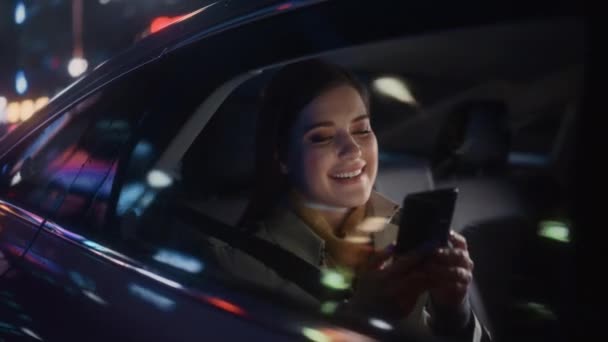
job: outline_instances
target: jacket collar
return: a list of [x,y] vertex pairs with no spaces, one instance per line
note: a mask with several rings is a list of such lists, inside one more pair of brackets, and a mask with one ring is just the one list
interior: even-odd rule
[[[323,257],[325,253],[325,241],[312,230],[291,210],[286,205],[278,208],[268,219],[263,222],[263,231],[259,233],[265,238],[275,243],[304,260],[316,266],[320,266],[323,261]],[[371,193],[367,216],[385,217],[388,220],[384,230],[371,234],[376,248],[382,248],[395,239],[398,228],[390,222],[399,209],[398,205],[389,199],[376,192]]]

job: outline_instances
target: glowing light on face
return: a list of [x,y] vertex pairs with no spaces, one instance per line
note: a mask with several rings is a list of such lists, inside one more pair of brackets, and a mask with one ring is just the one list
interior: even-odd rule
[[304,107],[294,123],[289,137],[286,165],[287,175],[291,182],[303,199],[307,206],[332,211],[338,211],[363,205],[369,199],[377,171],[378,155],[376,138],[372,130],[366,106],[359,92],[351,86],[339,86],[328,90],[317,97]]

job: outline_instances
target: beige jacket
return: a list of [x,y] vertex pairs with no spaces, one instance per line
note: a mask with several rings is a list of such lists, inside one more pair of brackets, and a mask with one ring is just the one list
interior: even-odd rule
[[[260,223],[256,235],[261,238],[289,251],[301,259],[316,267],[321,268],[325,251],[325,242],[308,227],[295,213],[286,206],[277,209],[269,218]],[[306,305],[317,308],[322,304],[314,297],[296,284],[282,278],[273,270],[249,255],[237,249],[231,247],[218,240],[212,239],[212,245],[218,261],[222,268],[235,277],[257,286],[288,296]],[[368,216],[386,217],[386,224],[384,229],[371,235],[376,249],[384,248],[396,240],[398,229],[394,219],[399,212],[399,205],[373,191],[368,209]],[[428,331],[427,323],[429,316],[425,308],[428,297],[425,293],[419,298],[415,307],[402,323],[410,329]],[[475,335],[466,341],[480,341],[482,328],[475,317]]]

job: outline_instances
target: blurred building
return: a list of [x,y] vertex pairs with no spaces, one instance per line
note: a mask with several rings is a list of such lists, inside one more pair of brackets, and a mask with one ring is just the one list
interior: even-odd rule
[[135,41],[150,33],[154,22],[157,29],[175,18],[200,8],[214,1],[177,0],[5,0],[0,2],[0,137],[4,132],[8,123],[17,123],[30,117],[51,98],[85,72],[132,45]]

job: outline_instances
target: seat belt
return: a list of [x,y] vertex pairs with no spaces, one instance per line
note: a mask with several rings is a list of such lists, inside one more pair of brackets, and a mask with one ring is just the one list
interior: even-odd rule
[[282,278],[291,282],[316,298],[321,301],[333,300],[341,301],[351,297],[352,293],[350,289],[344,290],[329,288],[321,283],[321,272],[318,268],[298,257],[284,248],[246,232],[242,231],[204,215],[185,203],[177,208],[180,219],[185,219],[196,225],[206,234],[222,241],[232,247],[248,254],[272,269]]

